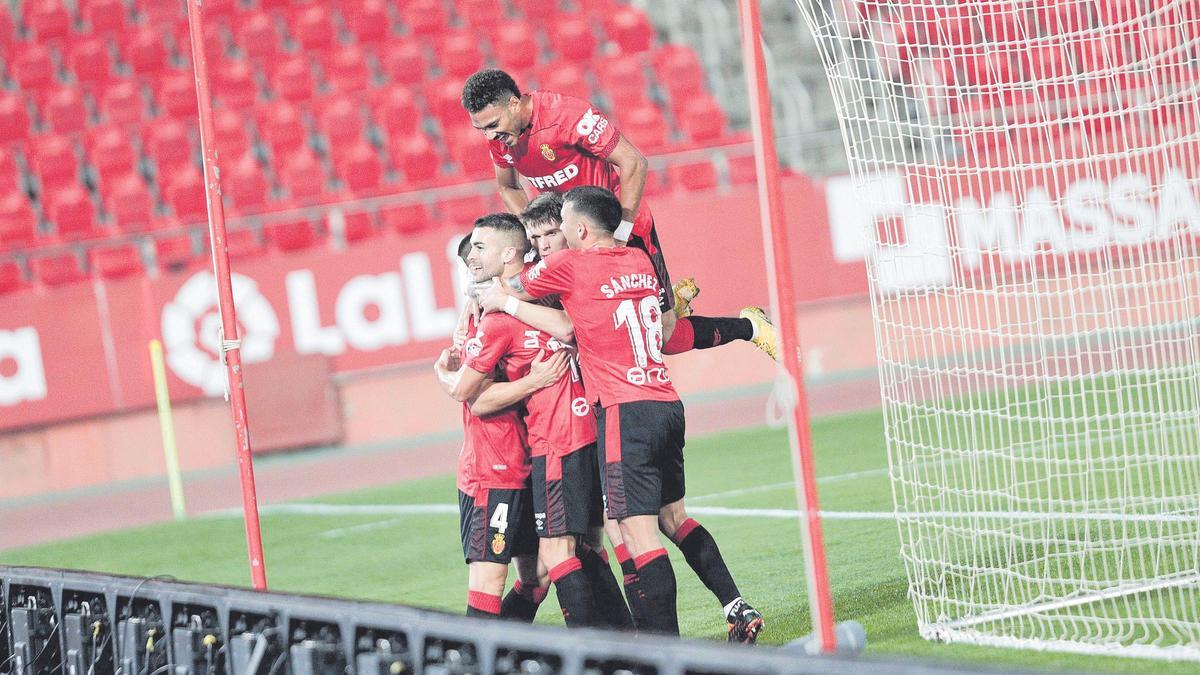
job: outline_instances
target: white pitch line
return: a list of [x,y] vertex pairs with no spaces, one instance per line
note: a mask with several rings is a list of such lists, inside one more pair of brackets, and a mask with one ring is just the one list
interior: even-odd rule
[[[1196,514],[1141,514],[978,511],[935,511],[920,513],[914,512],[866,511],[821,511],[820,518],[831,520],[883,520],[928,518],[955,519],[994,519],[1114,522],[1139,522],[1158,523],[1171,522],[1194,523],[1197,519]],[[400,515],[429,514],[448,515],[457,514],[457,506],[452,504],[364,505],[308,504],[285,504],[268,507],[273,513],[323,516]],[[688,510],[695,515],[718,517],[752,517],[782,519],[797,519],[801,513],[793,509],[759,509],[699,506]],[[381,523],[369,523],[353,527],[363,528],[367,525],[385,526]],[[348,531],[352,528],[339,528]]]

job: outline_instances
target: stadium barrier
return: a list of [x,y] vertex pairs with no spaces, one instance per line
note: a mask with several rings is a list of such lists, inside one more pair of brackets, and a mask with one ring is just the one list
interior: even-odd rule
[[846,657],[810,657],[800,649],[737,646],[590,630],[574,630],[468,618],[403,606],[178,582],[163,577],[139,578],[66,570],[0,566],[4,640],[0,640],[0,671],[14,675],[150,675],[203,673],[207,675],[292,675],[512,673],[676,674],[691,673],[850,673],[951,672],[947,669],[871,661]]

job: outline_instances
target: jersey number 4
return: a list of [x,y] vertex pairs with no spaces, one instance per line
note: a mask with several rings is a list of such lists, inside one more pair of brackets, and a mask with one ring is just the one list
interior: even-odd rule
[[644,369],[649,365],[649,360],[659,364],[663,363],[662,347],[663,343],[663,332],[659,302],[656,296],[646,296],[635,306],[634,300],[628,299],[621,302],[614,314],[615,327],[620,328],[623,324],[628,331],[637,367]]

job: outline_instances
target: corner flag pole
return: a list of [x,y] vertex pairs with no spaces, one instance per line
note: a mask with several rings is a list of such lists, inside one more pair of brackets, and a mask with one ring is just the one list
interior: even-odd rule
[[793,467],[798,493],[802,539],[806,562],[810,607],[814,631],[818,635],[822,653],[832,653],[835,648],[835,630],[816,486],[809,419],[802,367],[798,353],[799,348],[787,228],[783,218],[781,190],[769,91],[761,42],[761,27],[758,0],[739,0],[739,10],[742,52],[748,88],[758,181],[759,201],[767,267],[774,272],[768,279],[771,302],[780,332],[783,364],[787,376],[792,414],[789,424],[789,436],[793,451]]
[[227,369],[228,399],[231,405],[236,440],[251,577],[255,590],[265,590],[267,585],[246,408],[238,329],[227,247],[227,235],[223,210],[212,114],[202,22],[202,0],[187,0],[187,7],[191,47],[197,93],[210,239],[222,329],[220,352]]

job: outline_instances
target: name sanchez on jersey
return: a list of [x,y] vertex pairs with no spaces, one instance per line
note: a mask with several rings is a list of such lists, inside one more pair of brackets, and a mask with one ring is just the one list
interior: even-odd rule
[[657,277],[652,274],[637,273],[639,274],[623,275],[619,277],[610,277],[609,284],[603,284],[600,288],[601,293],[607,298],[612,298],[619,294],[629,290],[638,289],[648,289],[658,293],[659,283]]

